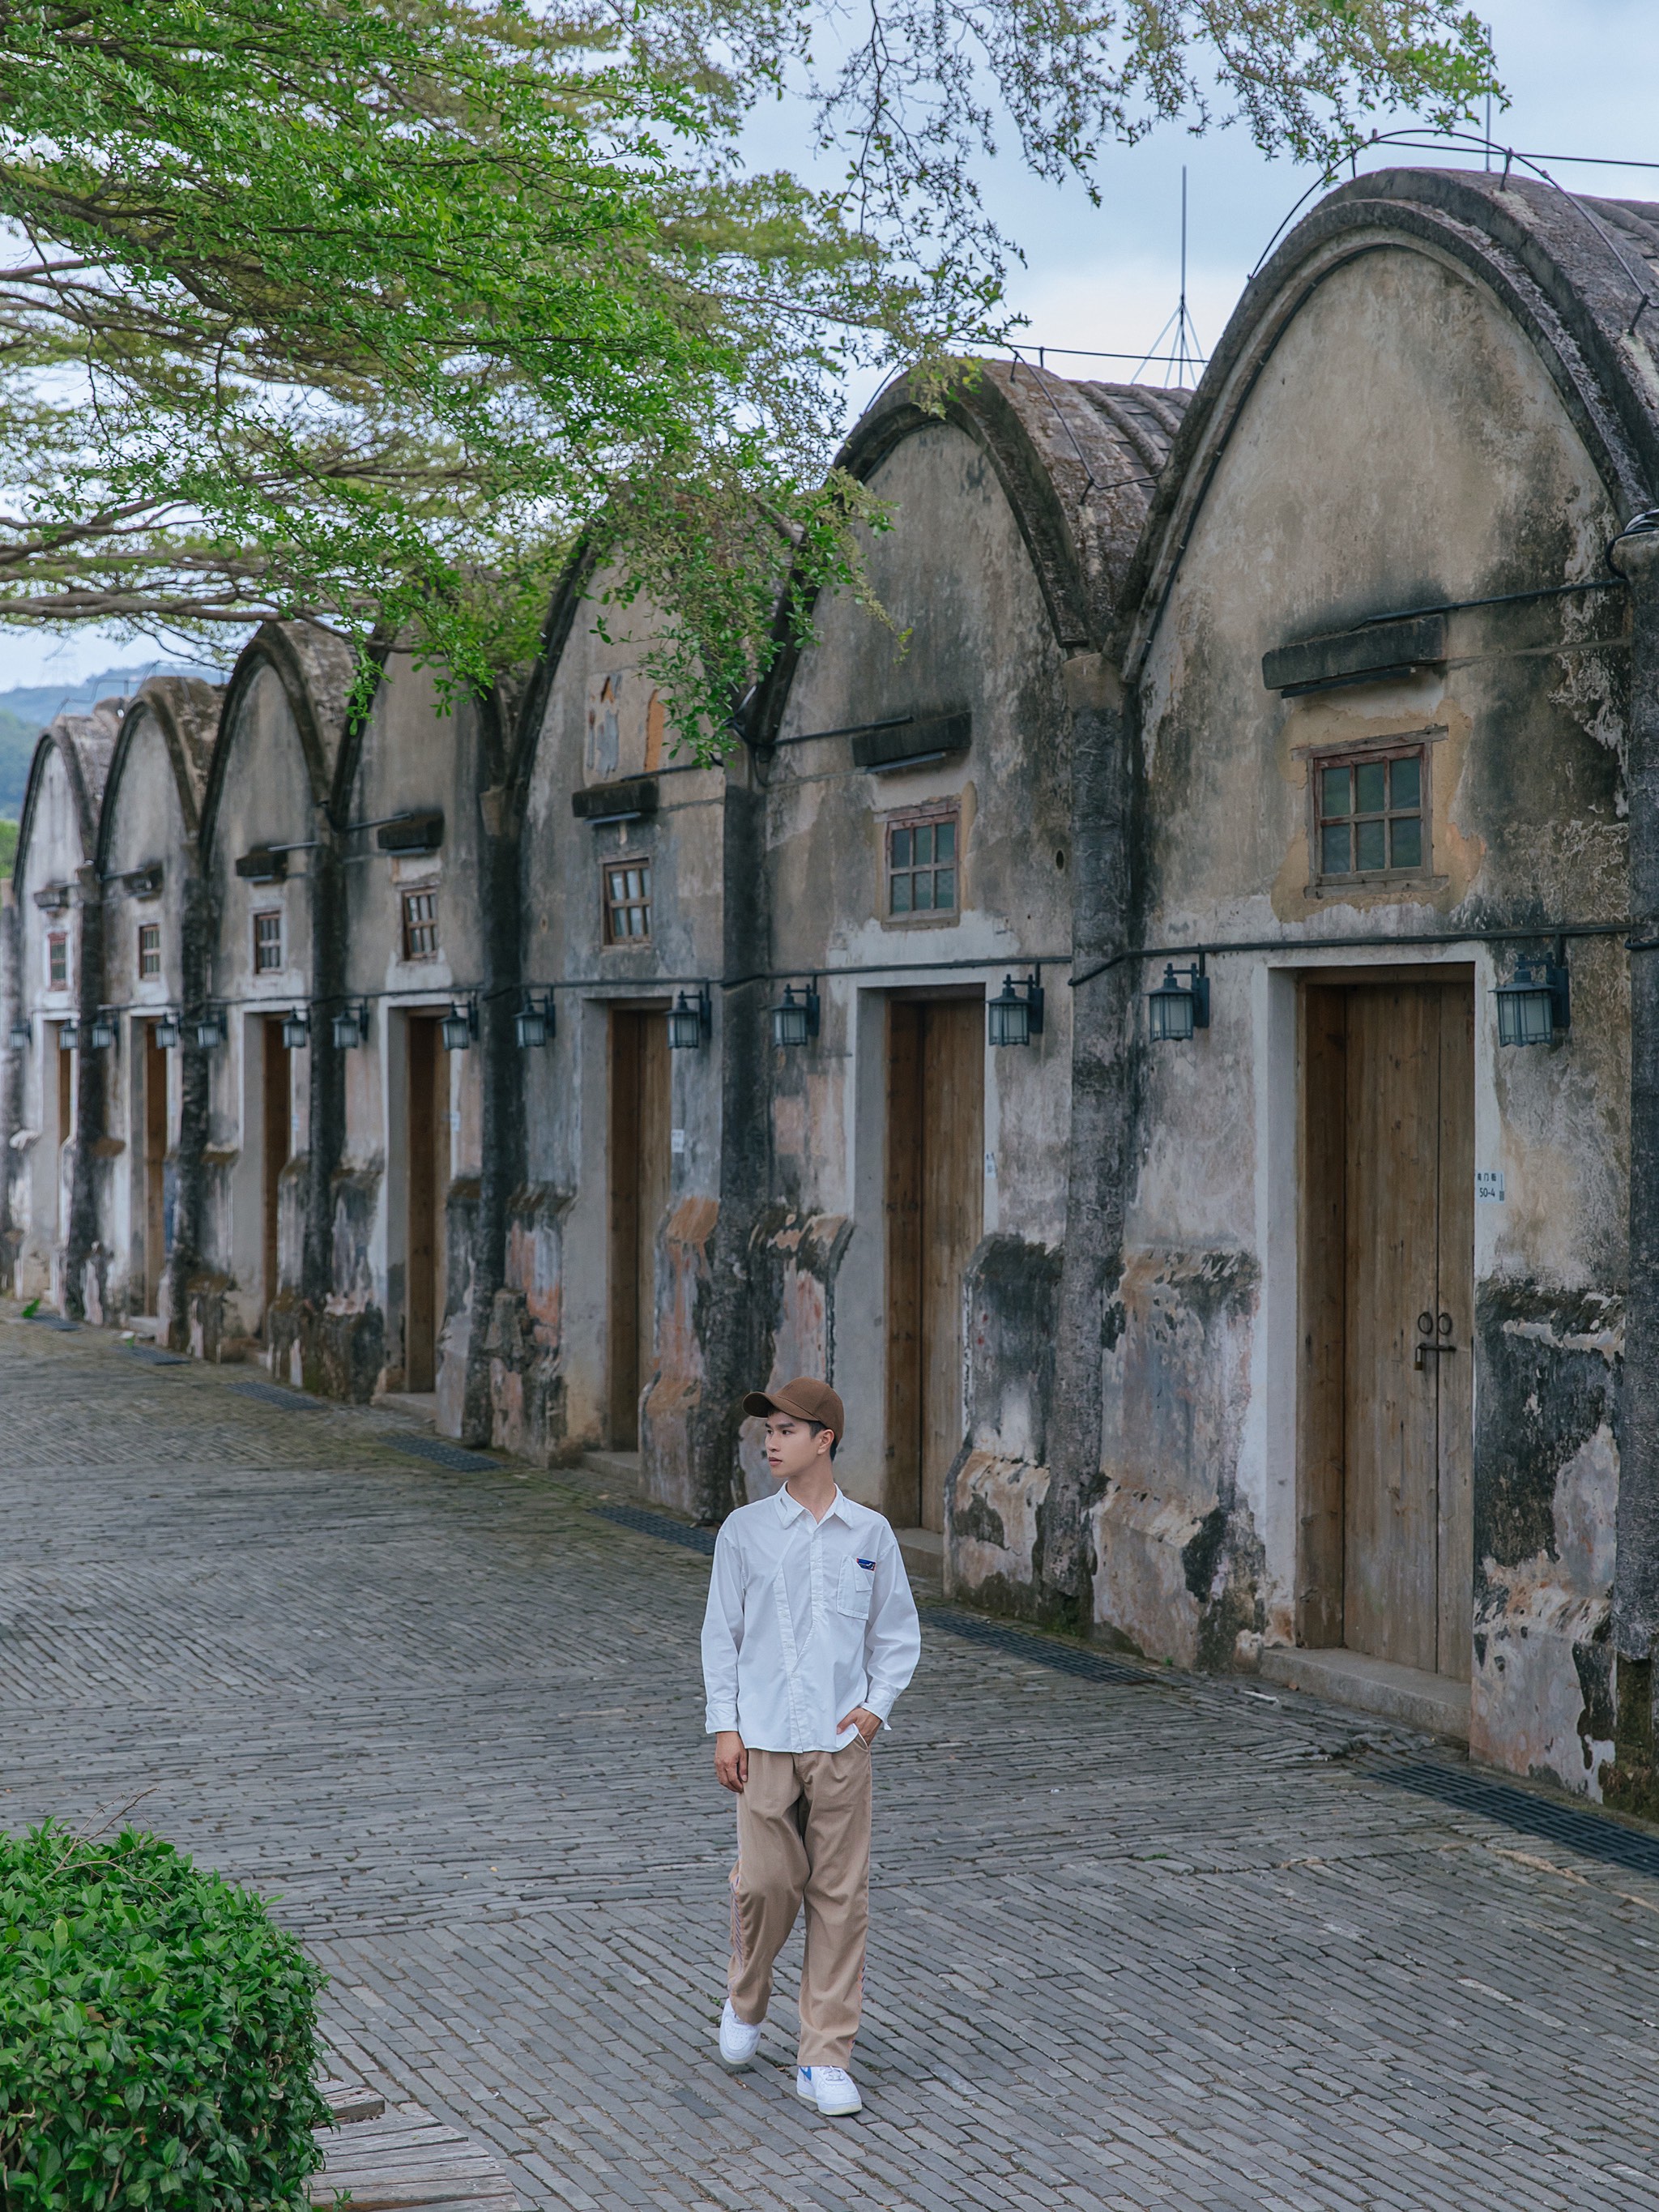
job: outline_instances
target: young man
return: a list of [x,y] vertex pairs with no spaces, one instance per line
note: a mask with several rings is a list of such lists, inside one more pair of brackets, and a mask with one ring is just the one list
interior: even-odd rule
[[842,1400],[823,1382],[801,1377],[775,1390],[745,1396],[744,1412],[765,1419],[768,1464],[782,1489],[730,1515],[719,1532],[702,1638],[708,1731],[714,1735],[716,1777],[737,1797],[738,1858],[732,1875],[732,1956],[719,2044],[721,2061],[734,2070],[751,2063],[769,2002],[774,1962],[805,1902],[807,1929],[800,1989],[797,2094],[828,2117],[855,2113],[862,2102],[848,2068],[860,2014],[867,1921],[872,1784],[870,1746],[913,1674],[921,1650],[918,1615],[896,1538],[885,1518],[840,1492],[831,1463],[845,1427]]

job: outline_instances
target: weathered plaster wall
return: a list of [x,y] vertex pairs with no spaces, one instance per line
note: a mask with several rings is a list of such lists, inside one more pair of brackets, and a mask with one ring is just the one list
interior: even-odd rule
[[[70,1052],[65,1083],[58,1042],[58,1030],[80,1018],[88,933],[96,939],[100,914],[92,862],[95,816],[115,732],[117,709],[106,702],[88,716],[59,716],[36,746],[12,877],[16,910],[13,937],[19,971],[15,995],[20,1017],[28,1019],[31,1034],[15,1094],[20,1120],[7,1133],[14,1287],[23,1299],[41,1297],[60,1310],[79,1310],[83,1285],[70,1258],[71,1220],[82,1164],[82,1090],[91,1077],[80,1051]],[[49,939],[65,938],[65,982],[55,986],[51,979]],[[91,1279],[97,1308],[97,1273]],[[43,909],[42,893],[54,902]]]
[[[728,1016],[725,994],[726,830],[732,769],[698,768],[668,730],[661,691],[644,669],[654,620],[647,606],[606,611],[607,639],[597,628],[603,576],[565,605],[529,706],[522,775],[523,986],[554,995],[558,1029],[549,1047],[525,1056],[525,1179],[510,1224],[507,1285],[497,1302],[491,1372],[498,1440],[548,1459],[609,1442],[606,1340],[611,1172],[608,1130],[610,1008],[639,1003],[661,1016],[678,991],[711,988],[712,1033],[701,1050],[670,1054],[672,1145],[665,1211],[654,1226],[656,1347],[642,1365],[640,1419],[641,1479],[652,1494],[689,1510],[700,1507],[702,1424],[718,1409],[705,1405],[709,1249],[720,1206],[723,1076]],[[603,924],[601,864],[625,854],[651,868],[652,936],[644,945],[606,945]],[[643,819],[594,826],[573,816],[571,793],[647,772],[657,779],[658,806]]]
[[[779,1212],[760,1283],[771,1285],[772,1370],[779,1376],[814,1353],[828,1361],[850,1412],[837,1477],[848,1492],[908,1519],[915,1509],[886,1494],[884,1163],[886,995],[896,988],[1000,991],[1004,975],[1070,949],[1069,724],[1059,673],[1064,659],[1021,526],[988,453],[963,427],[935,421],[907,434],[870,473],[872,489],[890,506],[893,527],[869,543],[870,579],[896,630],[841,599],[817,609],[817,641],[799,654],[773,750],[764,762],[774,971],[820,978],[822,1035],[805,1050],[772,1051],[772,1138]],[[984,1234],[1042,1275],[1063,1234],[1070,1034],[1066,966],[1046,967],[1047,1026],[1030,1048],[984,1049]],[[946,799],[960,804],[960,912],[951,921],[895,922],[885,915],[884,824],[889,813]],[[1020,1427],[1018,1480],[1039,1496],[1047,1476],[1034,1450],[1042,1419],[1016,1421],[1010,1407],[1030,1381],[1003,1352],[1000,1330],[970,1322],[962,1456],[994,1449],[1003,1425]],[[878,776],[854,766],[850,738],[811,734],[902,715],[965,711],[973,718],[967,755]],[[983,1270],[964,1289],[964,1314],[996,1280]],[[809,1270],[816,1324],[802,1328],[803,1277]],[[962,1558],[963,1586],[981,1580],[975,1552]],[[824,1218],[848,1225],[829,1239],[809,1231]],[[744,1452],[750,1480],[764,1480],[753,1445]]]
[[[290,1063],[289,1166],[281,1185],[276,1282],[264,1281],[263,1170],[264,1133],[264,1055],[266,1019],[312,1003],[314,990],[315,927],[325,786],[317,787],[326,764],[308,759],[291,690],[255,640],[230,687],[203,842],[202,868],[205,927],[202,1001],[224,1016],[225,1041],[208,1054],[197,1276],[191,1289],[191,1342],[199,1357],[220,1357],[265,1334],[266,1314],[284,1295],[297,1297],[308,1192],[305,1164],[310,1137],[309,1058],[317,1043],[295,1050]],[[282,965],[263,974],[253,969],[253,916],[273,911],[282,916]],[[254,883],[236,873],[236,861],[258,847],[289,846],[282,880]]]
[[[1445,668],[1285,701],[1262,688],[1263,652],[1387,613],[1602,574],[1601,548],[1617,525],[1608,497],[1538,354],[1484,288],[1431,251],[1400,240],[1329,270],[1303,301],[1243,397],[1207,488],[1140,673],[1145,814],[1143,938],[1158,945],[1270,939],[1284,951],[1212,959],[1213,1026],[1190,1046],[1148,1052],[1141,1073],[1128,1248],[1107,1364],[1106,1493],[1097,1522],[1097,1617],[1148,1652],[1223,1664],[1240,1634],[1291,1635],[1297,1574],[1294,1378],[1297,1110],[1294,977],[1322,961],[1383,968],[1395,957],[1475,962],[1477,1166],[1505,1171],[1507,1203],[1477,1207],[1475,1743],[1489,1756],[1546,1766],[1583,1788],[1587,1759],[1565,1712],[1592,1710],[1579,1685],[1607,1608],[1606,1559],[1576,1536],[1558,1560],[1550,1530],[1617,1477],[1610,1409],[1616,1373],[1627,1110],[1623,958],[1614,937],[1573,943],[1571,1041],[1544,1051],[1498,1052],[1490,987],[1511,964],[1510,947],[1318,950],[1337,938],[1615,921],[1625,909],[1619,757],[1623,609],[1613,593],[1452,614]],[[1433,880],[1365,891],[1310,890],[1307,749],[1421,731],[1431,755]]]
[[[328,1328],[337,1361],[353,1395],[405,1387],[404,1340],[408,1212],[407,1024],[410,1013],[447,1013],[454,1004],[482,1006],[489,987],[483,941],[489,888],[478,798],[487,781],[480,748],[480,716],[469,701],[442,706],[431,672],[392,653],[369,714],[343,760],[338,802],[344,888],[343,988],[348,1001],[368,1008],[368,1038],[344,1056],[344,1135],[335,1176]],[[438,1203],[445,1212],[449,1282],[439,1328],[437,1393],[444,1432],[461,1433],[475,1333],[479,1255],[469,1231],[481,1167],[481,1042],[442,1056]],[[398,854],[381,851],[374,826],[393,816],[433,810],[443,814],[442,845],[432,853]],[[405,957],[404,898],[422,893],[436,900],[437,950],[428,957]]]
[[[149,1313],[146,1258],[146,1045],[156,1015],[181,1013],[185,1000],[185,938],[195,925],[197,819],[222,694],[198,680],[156,679],[128,707],[100,816],[96,859],[104,894],[104,1002],[118,1018],[118,1045],[104,1060],[104,1154],[97,1176],[97,1259],[103,1272],[106,1318]],[[166,1150],[161,1232],[168,1260],[157,1285],[157,1319],[173,1311],[169,1258],[175,1248],[185,1056],[174,1048],[166,1054]],[[143,975],[139,930],[159,930],[159,974]],[[127,880],[159,868],[159,884]]]

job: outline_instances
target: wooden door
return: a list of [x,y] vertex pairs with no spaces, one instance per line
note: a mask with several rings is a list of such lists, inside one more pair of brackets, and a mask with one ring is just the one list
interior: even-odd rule
[[274,1304],[280,1289],[280,1251],[279,1238],[281,1177],[289,1157],[292,1114],[290,1052],[283,1041],[281,1020],[265,1018],[261,1023],[263,1097],[263,1156],[262,1200],[263,1263],[262,1298],[267,1310]]
[[439,1104],[444,1066],[437,1018],[411,1014],[405,1020],[407,1079],[407,1148],[404,1318],[404,1390],[424,1394],[435,1389],[440,1244],[439,1168]]
[[666,1014],[659,1007],[613,1007],[610,1013],[609,1165],[608,1429],[612,1449],[633,1450],[639,1445],[639,1399],[655,1373],[656,1240],[670,1196],[672,1092]]
[[1437,1351],[1430,1363],[1435,1368],[1439,1476],[1438,1672],[1460,1680],[1468,1680],[1472,1663],[1473,1610],[1473,1444],[1474,1139],[1473,988],[1455,986],[1440,989],[1440,1130],[1436,1316]]
[[167,1148],[167,1054],[156,1042],[154,1024],[143,1024],[143,1233],[144,1313],[154,1316],[159,1312],[161,1279],[166,1261],[166,1165]]
[[984,1011],[982,999],[922,1002],[895,1000],[889,1004],[886,1210],[888,1283],[887,1493],[890,1511],[927,1529],[943,1532],[945,1480],[963,1437],[963,1280],[982,1230]]
[[1430,1672],[1468,1678],[1472,1612],[1473,992],[1470,984],[1415,981],[1308,992],[1304,1033],[1308,1085],[1305,1130],[1301,1401],[1302,1545],[1299,1632],[1305,1643],[1331,1643]]
[[[58,1243],[68,1237],[70,1197],[70,1175],[64,1151],[74,1135],[74,1076],[78,1051],[55,1049],[57,1112],[56,1146],[53,1159],[57,1202],[56,1233]],[[55,1026],[52,1032],[55,1047],[60,1032]]]

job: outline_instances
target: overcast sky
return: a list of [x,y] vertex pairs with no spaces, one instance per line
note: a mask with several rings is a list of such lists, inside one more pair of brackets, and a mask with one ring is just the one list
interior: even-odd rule
[[[1204,349],[1213,346],[1255,259],[1314,176],[1286,161],[1266,162],[1237,130],[1200,139],[1167,129],[1135,148],[1109,154],[1097,171],[1103,204],[1093,209],[1081,187],[1058,190],[1030,179],[1008,153],[984,181],[988,208],[1002,228],[1025,247],[1026,266],[1012,273],[1011,300],[1030,319],[1030,343],[1137,353],[1152,345],[1176,305],[1178,289],[1182,165],[1188,170],[1188,303]],[[1659,0],[1487,0],[1500,70],[1512,98],[1509,110],[1494,115],[1492,137],[1528,153],[1659,161]],[[115,662],[143,663],[151,654],[144,645],[118,647],[95,630],[52,638],[0,630],[0,686],[72,680]],[[1563,165],[1559,180],[1595,194],[1659,200],[1659,172]],[[1134,362],[1056,360],[1052,365],[1080,375],[1127,376]],[[787,160],[791,131],[771,127],[756,136],[757,159]],[[1377,157],[1435,165],[1457,157],[1419,153]]]

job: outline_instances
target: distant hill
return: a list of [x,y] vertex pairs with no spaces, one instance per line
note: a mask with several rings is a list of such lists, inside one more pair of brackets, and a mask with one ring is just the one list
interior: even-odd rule
[[128,696],[152,674],[204,675],[209,673],[198,665],[151,661],[108,669],[75,683],[15,687],[0,692],[0,818],[15,819],[20,816],[30,763],[38,738],[53,717],[60,712],[86,713],[100,699]]

